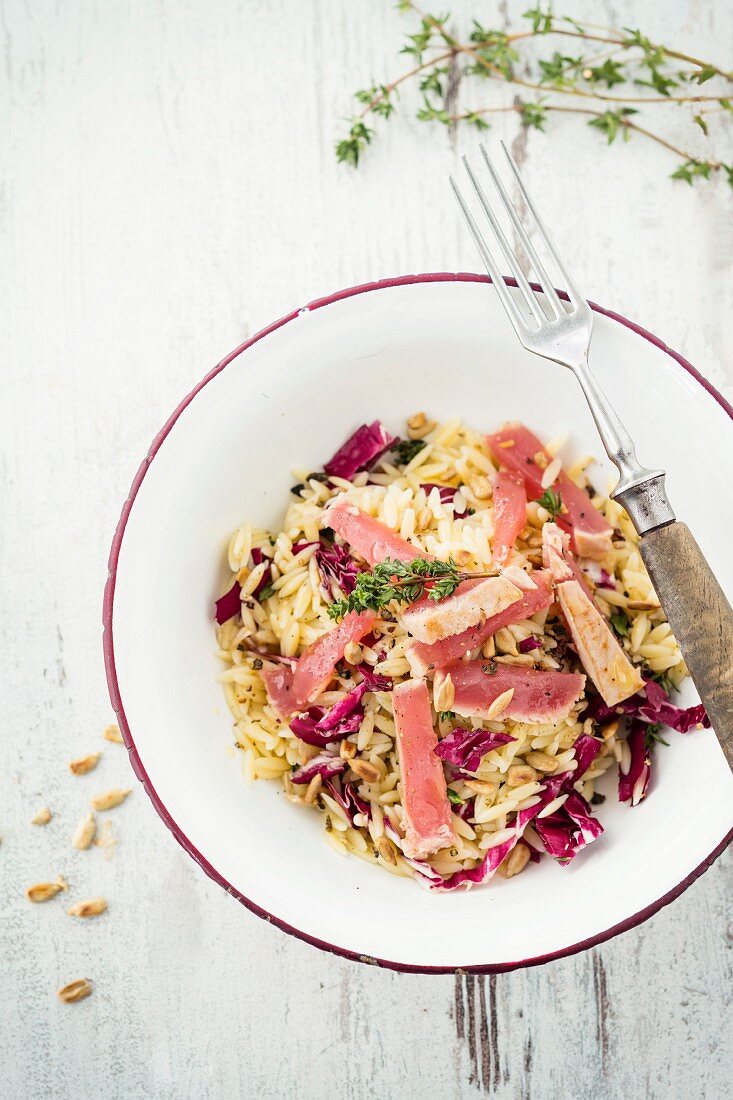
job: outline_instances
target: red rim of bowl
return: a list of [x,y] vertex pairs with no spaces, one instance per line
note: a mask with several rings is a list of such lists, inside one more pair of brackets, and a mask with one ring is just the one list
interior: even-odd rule
[[[118,560],[127,522],[139,488],[156,453],[182,413],[202,388],[243,352],[266,336],[294,319],[304,310],[311,311],[359,294],[410,284],[440,282],[492,282],[487,276],[470,273],[426,273],[391,278],[352,287],[318,299],[272,323],[238,347],[211,370],[179,404],[156,437],[135,476],[121,513],[111,546],[103,605],[103,645],[105,668],[112,705],[117,716],[133,770],[143,786],[157,812],[179,843],[210,877],[252,912],[286,932],[318,948],[352,960],[372,964],[402,972],[444,974],[459,971],[478,973],[500,973],[541,964],[586,950],[642,923],[676,898],[707,870],[733,839],[733,829],[704,861],[670,891],[642,910],[599,934],[557,951],[507,963],[446,966],[425,966],[375,958],[325,942],[291,925],[265,910],[239,891],[223,878],[196,848],[173,819],[160,799],[141,762],[126,717],[115,668],[113,625],[113,608]],[[703,387],[733,421],[733,407],[685,358],[668,347],[653,334],[621,315],[590,302],[592,310],[619,323],[651,343],[672,358]],[[505,278],[507,285],[516,286],[515,279]]]

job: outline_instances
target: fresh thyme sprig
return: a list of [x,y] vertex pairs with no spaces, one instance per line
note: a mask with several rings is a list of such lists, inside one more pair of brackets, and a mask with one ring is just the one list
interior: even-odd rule
[[371,572],[360,573],[353,592],[343,599],[332,603],[328,608],[328,615],[337,621],[352,611],[381,610],[394,601],[401,604],[411,604],[426,592],[431,600],[437,601],[452,595],[463,580],[495,576],[497,572],[462,572],[450,558],[447,562],[417,558],[408,563],[388,559],[374,566]]
[[536,502],[547,511],[554,519],[563,509],[563,505],[562,498],[560,493],[555,493],[552,488],[548,488]]
[[408,465],[417,454],[427,445],[425,440],[417,439],[413,440],[409,439],[400,439],[391,448],[392,453],[395,455],[398,465]]
[[[462,42],[448,29],[449,15],[436,16],[423,12],[413,0],[399,0],[399,10],[419,17],[418,30],[408,35],[401,52],[411,58],[411,67],[389,82],[372,86],[355,93],[361,110],[351,120],[348,134],[336,144],[337,159],[355,166],[376,134],[369,121],[394,115],[400,85],[417,81],[422,100],[416,118],[453,127],[462,122],[484,131],[489,127],[488,115],[510,111],[518,113],[524,128],[544,131],[550,115],[564,112],[585,117],[588,125],[605,136],[608,145],[620,137],[627,141],[633,133],[655,142],[677,156],[680,162],[671,177],[688,183],[721,175],[733,186],[733,165],[692,154],[639,122],[640,110],[652,104],[687,104],[691,109],[691,124],[708,137],[708,119],[716,113],[733,111],[733,74],[713,64],[655,43],[637,29],[605,29],[554,13],[550,5],[543,8],[539,3],[523,14],[530,26],[513,33],[486,27],[474,19],[471,34]],[[454,104],[455,90],[464,75],[508,83],[522,89],[511,104],[497,103],[459,110]],[[566,53],[556,49],[548,56],[536,57],[525,48],[547,36],[575,40],[581,52]],[[700,86],[714,80],[715,94],[700,94]]]

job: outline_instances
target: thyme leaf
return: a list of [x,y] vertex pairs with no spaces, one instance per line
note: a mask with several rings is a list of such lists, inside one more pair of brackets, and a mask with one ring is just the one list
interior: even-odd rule
[[451,596],[464,579],[495,576],[496,572],[461,572],[451,558],[446,562],[417,557],[409,563],[388,559],[374,566],[371,571],[359,574],[353,591],[345,598],[331,604],[328,609],[329,616],[338,621],[351,611],[359,612],[367,610],[380,611],[394,601],[399,604],[412,604],[425,593],[430,600],[437,601]]

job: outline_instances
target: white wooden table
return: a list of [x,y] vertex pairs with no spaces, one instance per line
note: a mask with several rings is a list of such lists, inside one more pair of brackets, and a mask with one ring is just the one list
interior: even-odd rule
[[[139,787],[113,818],[120,844],[115,859],[70,850],[68,840],[91,790],[132,780],[122,748],[99,740],[110,713],[102,665],[99,621],[108,545],[130,480],[152,436],[178,400],[220,356],[270,320],[323,293],[379,276],[424,270],[475,269],[476,261],[446,191],[445,174],[471,140],[411,121],[390,122],[357,174],[335,164],[332,148],[353,89],[392,72],[403,22],[386,0],[78,0],[75,4],[3,0],[0,13],[2,130],[0,222],[3,270],[1,441],[2,734],[0,745],[0,876],[2,947],[0,1089],[7,1098],[164,1098],[469,1097],[483,1090],[501,1098],[731,1097],[731,860],[729,852],[677,902],[643,926],[597,949],[545,967],[492,978],[400,976],[326,956],[258,920],[210,883],[164,828]],[[515,145],[588,295],[650,327],[721,386],[730,385],[733,225],[723,183],[694,191],[666,179],[674,164],[663,151],[636,140],[607,152],[600,138],[569,122]],[[585,1],[584,18],[643,26],[649,34],[726,64],[733,29],[732,10],[712,0]],[[24,887],[61,871],[82,891],[109,897],[110,912],[97,922],[72,922],[61,903],[30,907]],[[94,996],[74,1008],[58,1003],[55,988],[84,974],[94,980]],[[71,780],[66,761],[100,746],[105,752],[96,776]],[[508,7],[459,1],[453,8],[502,21]],[[506,114],[490,135],[516,139],[516,119]],[[45,830],[27,823],[44,803],[55,813]],[[507,5],[515,20],[527,4]]]

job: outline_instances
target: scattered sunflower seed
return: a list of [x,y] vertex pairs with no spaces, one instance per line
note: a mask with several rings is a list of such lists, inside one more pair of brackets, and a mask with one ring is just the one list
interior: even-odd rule
[[106,860],[112,859],[115,853],[117,841],[113,834],[113,825],[110,819],[106,818],[102,823],[97,833],[94,844],[104,850],[104,856]]
[[96,821],[91,811],[78,825],[72,837],[72,846],[79,850],[86,850],[91,844],[96,832]]
[[78,776],[86,774],[96,767],[101,754],[100,752],[90,754],[85,757],[73,761],[68,765],[73,774]]
[[42,826],[47,824],[50,822],[52,815],[50,811],[47,807],[43,807],[37,811],[37,812],[31,820],[31,824]]
[[495,699],[486,712],[486,716],[488,720],[495,719],[505,711],[511,702],[514,694],[514,688],[509,688]]
[[93,797],[91,801],[92,808],[99,811],[108,810],[116,807],[122,803],[131,792],[131,789],[122,789],[116,788]]
[[102,914],[107,908],[107,902],[103,897],[98,897],[77,902],[67,910],[67,914],[75,917],[84,918],[88,918]]
[[108,741],[115,743],[123,743],[123,739],[119,727],[115,724],[110,724],[103,730],[103,737]]
[[376,847],[380,857],[392,866],[396,866],[397,862],[397,858],[399,853],[397,848],[389,838],[383,835],[376,841]]
[[434,694],[433,699],[435,710],[444,713],[450,711],[453,705],[455,697],[455,687],[451,676],[448,672],[443,678],[438,685],[437,691],[434,687]]
[[354,759],[350,761],[350,768],[358,777],[368,783],[375,783],[380,779],[381,775],[380,771],[375,765],[368,761],[360,759]]
[[62,1002],[66,1004],[73,1004],[86,998],[92,994],[92,985],[88,979],[78,979],[62,987],[57,991],[57,995]]
[[26,889],[26,897],[32,902],[37,903],[45,902],[50,900],[63,890],[67,890],[67,883],[60,875],[55,882],[38,883]]
[[519,841],[509,854],[501,865],[500,870],[506,878],[510,878],[520,873],[528,864],[530,857],[530,851],[528,846],[521,841]]

